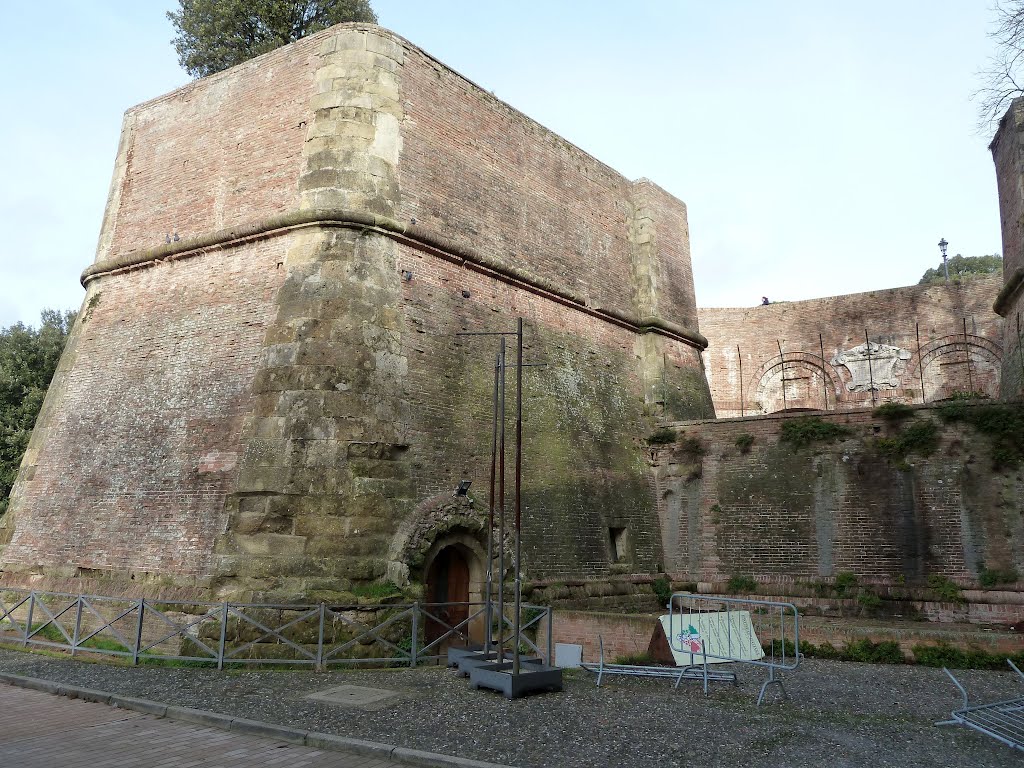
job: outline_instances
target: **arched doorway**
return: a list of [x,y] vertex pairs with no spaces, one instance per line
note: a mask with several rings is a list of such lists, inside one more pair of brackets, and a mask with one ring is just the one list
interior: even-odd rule
[[[470,566],[467,554],[460,545],[448,545],[439,550],[428,567],[426,578],[426,602],[435,604],[428,610],[440,620],[428,619],[424,630],[427,643],[433,642],[467,619],[469,615],[470,585]],[[468,635],[468,627],[461,627],[462,635]]]

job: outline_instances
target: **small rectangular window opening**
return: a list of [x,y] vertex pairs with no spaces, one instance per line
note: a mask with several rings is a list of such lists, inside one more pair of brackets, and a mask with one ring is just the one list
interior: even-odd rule
[[616,563],[628,560],[628,532],[626,527],[609,527],[609,540],[612,562]]

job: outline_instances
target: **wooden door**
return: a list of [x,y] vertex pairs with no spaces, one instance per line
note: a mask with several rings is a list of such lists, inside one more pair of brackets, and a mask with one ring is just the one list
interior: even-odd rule
[[[430,567],[427,579],[427,598],[429,603],[442,604],[433,606],[429,609],[440,621],[428,620],[425,629],[427,643],[432,642],[468,618],[469,584],[469,565],[465,557],[457,548],[450,546],[439,551]],[[462,627],[459,632],[468,639],[468,627]],[[460,642],[459,636],[452,636],[447,639],[454,642]]]

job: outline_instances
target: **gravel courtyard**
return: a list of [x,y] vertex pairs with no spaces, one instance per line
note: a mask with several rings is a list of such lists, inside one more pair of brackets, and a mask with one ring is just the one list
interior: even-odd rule
[[[961,726],[935,727],[934,721],[947,718],[961,698],[940,669],[808,660],[786,678],[788,702],[769,690],[768,703],[757,709],[755,699],[763,677],[758,669],[741,668],[741,686],[717,685],[707,699],[696,682],[686,682],[676,691],[668,680],[612,678],[597,689],[594,676],[578,670],[567,673],[565,692],[509,701],[495,693],[469,690],[466,680],[443,668],[311,672],[133,667],[49,657],[0,648],[0,670],[177,705],[407,747],[529,768],[543,766],[792,766],[796,767],[899,766],[1023,766],[1024,754]],[[1024,684],[1007,668],[1007,672],[957,671],[975,702],[1024,696]],[[386,689],[400,694],[370,709],[313,701],[306,696],[345,684]]]

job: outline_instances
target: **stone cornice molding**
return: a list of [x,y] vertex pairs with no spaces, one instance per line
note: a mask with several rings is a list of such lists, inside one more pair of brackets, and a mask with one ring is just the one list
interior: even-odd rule
[[1001,316],[1007,317],[1010,310],[1013,298],[1024,285],[1024,267],[1019,267],[1007,277],[1005,284],[998,294],[993,306],[993,310]]
[[449,239],[419,225],[407,224],[377,214],[339,209],[311,209],[288,212],[238,226],[124,254],[98,262],[85,269],[80,278],[83,286],[98,278],[167,261],[199,256],[208,251],[233,247],[244,243],[282,235],[293,230],[314,227],[335,227],[374,231],[409,246],[485,274],[639,333],[653,333],[681,341],[702,351],[708,344],[707,339],[698,332],[658,317],[638,317],[616,310],[594,306],[587,298],[523,269]]

